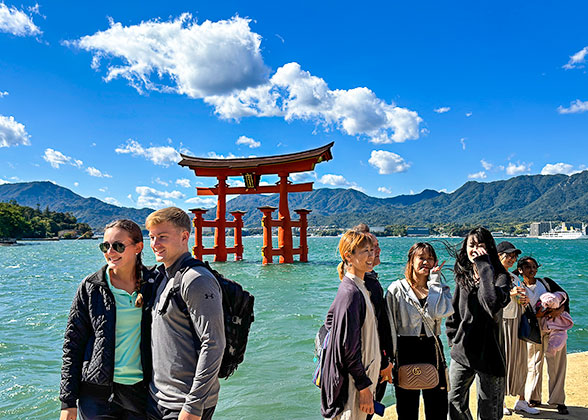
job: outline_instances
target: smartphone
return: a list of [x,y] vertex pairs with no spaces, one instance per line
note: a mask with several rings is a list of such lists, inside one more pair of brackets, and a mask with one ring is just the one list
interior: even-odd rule
[[386,407],[382,404],[379,402],[374,400],[374,413],[382,417],[384,416],[385,409]]

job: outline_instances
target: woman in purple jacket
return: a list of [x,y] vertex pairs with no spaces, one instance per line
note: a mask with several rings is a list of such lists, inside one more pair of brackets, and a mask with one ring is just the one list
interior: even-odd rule
[[350,230],[343,235],[339,244],[339,251],[342,260],[338,267],[341,282],[336,296],[328,312],[325,324],[330,333],[329,343],[325,349],[321,375],[321,412],[324,418],[333,419],[343,419],[364,420],[368,414],[374,414],[373,398],[379,375],[381,358],[375,311],[364,282],[364,274],[373,270],[374,252],[370,236],[365,233]]

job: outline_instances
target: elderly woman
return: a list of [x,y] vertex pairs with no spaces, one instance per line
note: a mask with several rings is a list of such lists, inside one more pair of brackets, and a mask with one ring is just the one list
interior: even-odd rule
[[381,356],[375,311],[366,288],[364,278],[365,273],[373,270],[374,258],[373,245],[369,234],[352,230],[343,235],[339,243],[339,251],[342,261],[338,267],[340,282],[337,294],[327,314],[325,325],[330,335],[329,342],[324,351],[320,384],[321,392],[321,414],[327,419],[365,420],[367,415],[374,413],[374,394],[380,372]]
[[[539,410],[529,406],[524,396],[527,365],[527,344],[518,338],[518,330],[522,314],[525,306],[528,302],[526,295],[525,289],[515,275],[510,274],[511,284],[510,296],[511,298],[509,304],[503,309],[503,325],[505,337],[506,372],[505,395],[520,396],[513,409],[516,412],[522,412],[530,414],[539,414]],[[521,252],[511,243],[506,240],[496,245],[500,260],[505,269],[508,270],[513,266]],[[511,412],[504,404],[504,414],[510,416]]]
[[389,287],[386,296],[386,303],[392,334],[394,348],[390,350],[390,355],[396,355],[396,364],[401,365],[420,363],[432,364],[438,369],[439,383],[431,389],[406,389],[395,380],[396,408],[399,420],[417,420],[419,416],[419,400],[422,392],[427,420],[445,420],[447,416],[447,387],[442,346],[439,339],[442,319],[453,313],[452,300],[449,286],[441,283],[437,256],[433,247],[428,243],[418,242],[409,249],[404,279],[393,282]]
[[[542,331],[541,338],[541,344],[527,343],[528,351],[528,370],[525,389],[525,396],[531,406],[541,406],[542,375],[544,358],[547,360],[549,383],[549,395],[548,404],[556,406],[559,414],[568,414],[569,412],[565,404],[565,379],[567,363],[567,348],[565,344],[562,349],[554,353],[546,352],[549,338],[549,332]],[[545,312],[537,311],[537,317],[545,316],[554,318],[561,314],[564,310],[569,312],[569,295],[555,282],[548,278],[540,278],[536,277],[539,265],[533,257],[523,257],[518,261],[517,271],[522,274],[527,295],[531,305],[534,309],[542,294],[549,292],[553,293],[558,292],[565,294],[565,300],[558,308]]]

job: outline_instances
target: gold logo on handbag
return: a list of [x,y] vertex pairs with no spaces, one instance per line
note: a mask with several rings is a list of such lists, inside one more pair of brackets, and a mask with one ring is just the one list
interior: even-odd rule
[[418,376],[420,376],[422,372],[421,373],[421,369],[417,366],[415,366],[412,371],[413,375]]

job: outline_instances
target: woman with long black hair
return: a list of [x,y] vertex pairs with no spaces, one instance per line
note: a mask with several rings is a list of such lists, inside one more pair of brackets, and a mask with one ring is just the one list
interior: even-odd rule
[[105,226],[104,241],[98,245],[104,256],[106,263],[101,269],[85,278],[79,286],[71,306],[64,339],[60,394],[61,407],[60,420],[76,420],[78,414],[82,420],[109,419],[141,420],[146,418],[147,386],[151,378],[150,345],[150,309],[144,303],[150,300],[154,273],[142,265],[143,234],[138,225],[130,220],[119,220]]
[[498,420],[502,418],[506,375],[504,341],[502,325],[502,310],[510,302],[510,277],[500,261],[493,237],[487,229],[479,227],[470,231],[457,254],[454,269],[456,287],[453,298],[454,314],[450,316],[446,323],[446,328],[451,350],[449,406],[448,420],[472,420],[469,408],[469,392],[471,384],[477,377],[478,409],[478,420]]

